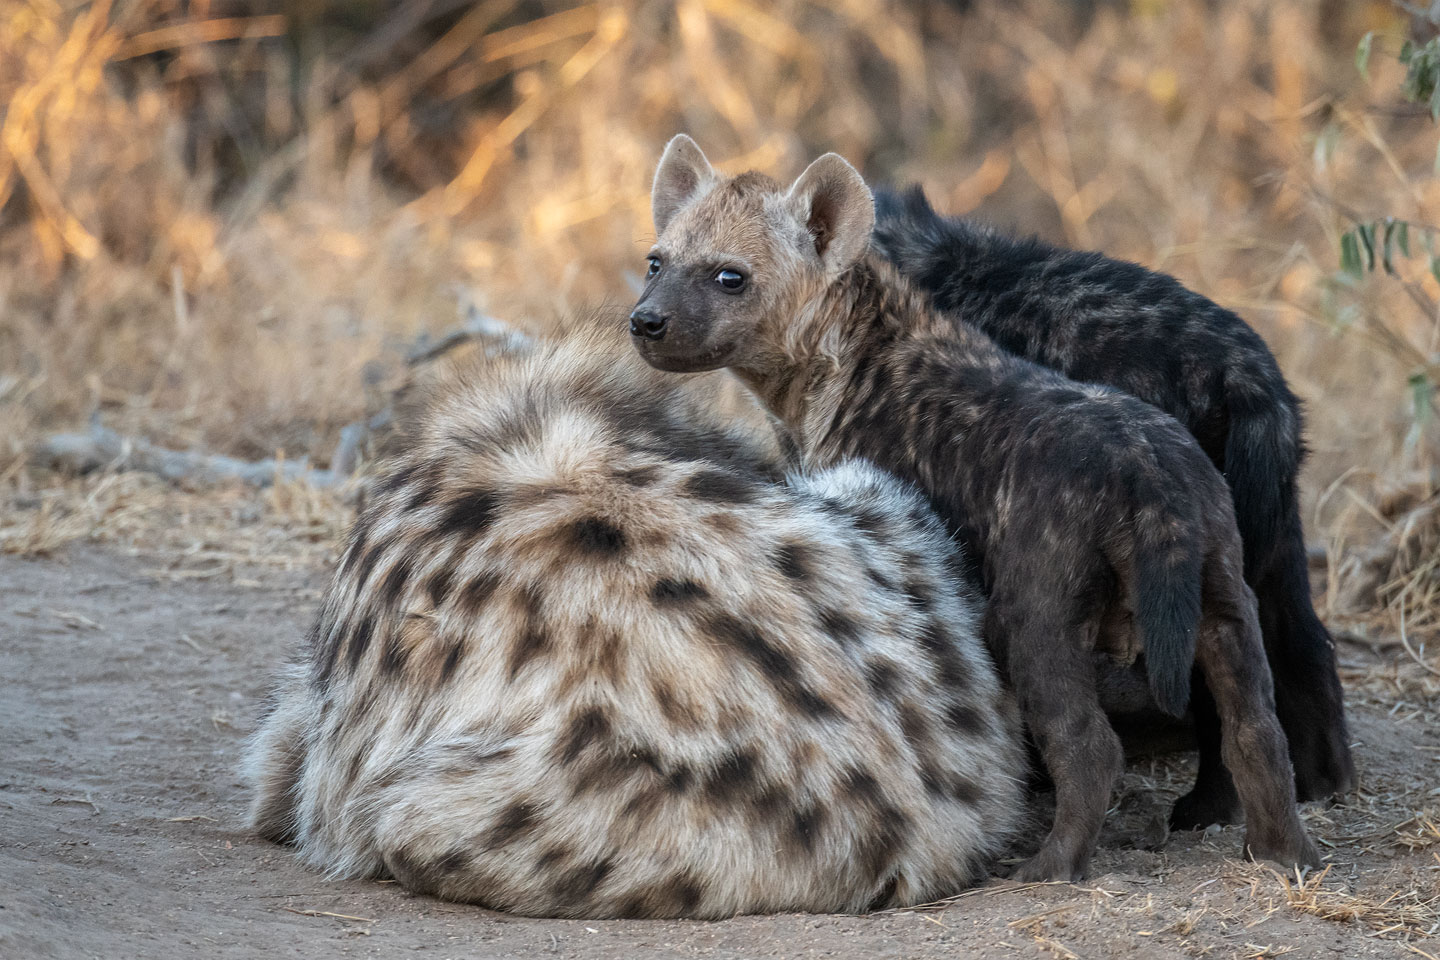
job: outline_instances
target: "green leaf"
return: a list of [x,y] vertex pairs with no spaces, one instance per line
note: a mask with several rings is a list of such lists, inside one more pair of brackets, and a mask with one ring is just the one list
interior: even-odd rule
[[1419,423],[1427,423],[1431,415],[1431,399],[1434,388],[1425,372],[1421,371],[1411,375],[1408,379],[1411,390],[1412,406],[1414,419]]
[[1409,226],[1408,221],[1401,220],[1395,222],[1396,238],[1398,247],[1402,254],[1407,258],[1411,256],[1411,251],[1409,243]]
[[1381,256],[1383,267],[1386,273],[1392,275],[1396,273],[1393,262],[1393,254],[1396,223],[1393,218],[1386,218],[1383,236],[1383,241],[1381,245],[1382,252]]
[[[1359,250],[1359,246],[1355,231],[1348,231],[1341,235],[1341,268],[1343,272],[1358,280],[1363,274]],[[1431,261],[1433,269],[1436,262],[1433,257]]]
[[1365,253],[1365,264],[1367,270],[1373,271],[1376,266],[1376,247],[1375,228],[1373,224],[1360,224],[1357,228],[1360,243]]
[[1369,31],[1362,37],[1357,47],[1355,55],[1355,63],[1359,73],[1368,80],[1368,63],[1371,53],[1374,31]]
[[1430,271],[1437,281],[1440,282],[1440,258],[1432,254],[1429,258],[1429,263]]
[[1413,57],[1415,48],[1413,43],[1407,38],[1402,44],[1398,59],[1401,64],[1408,65]]

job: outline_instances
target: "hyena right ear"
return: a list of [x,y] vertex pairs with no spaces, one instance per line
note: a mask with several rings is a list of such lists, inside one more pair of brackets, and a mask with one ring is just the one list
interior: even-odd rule
[[875,208],[871,191],[858,171],[837,153],[827,153],[813,162],[790,187],[787,197],[793,211],[805,225],[814,245],[814,249],[826,271],[833,276],[848,268],[866,252],[875,221]]
[[703,152],[693,139],[682,133],[677,135],[668,143],[657,168],[652,187],[652,215],[657,236],[662,233],[676,212],[704,186],[718,179]]

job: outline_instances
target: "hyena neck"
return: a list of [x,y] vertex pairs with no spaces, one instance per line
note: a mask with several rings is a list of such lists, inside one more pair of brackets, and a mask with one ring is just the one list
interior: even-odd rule
[[811,467],[825,467],[844,453],[832,439],[844,401],[857,375],[872,364],[883,363],[896,344],[906,339],[932,335],[943,322],[924,299],[899,273],[878,257],[866,256],[835,280],[819,295],[800,307],[785,327],[792,334],[789,344],[778,344],[762,360],[736,372],[769,411],[788,428],[804,462]]

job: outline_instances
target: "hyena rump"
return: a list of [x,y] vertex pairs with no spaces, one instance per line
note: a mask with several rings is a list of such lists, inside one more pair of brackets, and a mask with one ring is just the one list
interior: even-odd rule
[[948,322],[890,266],[867,253],[874,216],[871,195],[859,173],[834,153],[816,160],[788,190],[762,174],[718,177],[693,141],[680,135],[668,146],[656,174],[652,198],[657,234],[647,286],[632,316],[632,339],[649,363],[669,371],[731,368],[786,428],[811,469],[858,455],[919,486],[978,561],[989,599],[983,633],[1016,688],[1020,708],[1056,785],[1056,822],[1041,847],[1016,873],[1022,879],[1071,879],[1084,874],[1124,759],[1097,697],[1092,653],[1099,649],[1128,664],[1143,658],[1151,692],[1160,708],[1179,716],[1187,707],[1192,667],[1199,666],[1219,705],[1224,754],[1244,806],[1249,853],[1289,864],[1314,864],[1319,858],[1298,817],[1286,743],[1278,721],[1252,594],[1243,579],[1243,554],[1226,483],[1184,427],[1158,409],[1118,390],[1080,384],[1004,351],[977,330]]
[[756,442],[720,428],[688,385],[644,366],[612,328],[607,342],[587,332],[521,357],[500,360],[432,403],[358,519],[309,639],[283,674],[250,750],[254,827],[267,838],[295,844],[304,861],[343,877],[393,877],[410,890],[529,915],[580,917],[714,917],[766,911],[854,911],[945,896],[982,877],[1016,821],[1023,761],[1017,717],[978,638],[979,601],[960,586],[949,536],[919,494],[861,461],[786,481]]
[[[1253,589],[1274,682],[1278,717],[1287,735],[1299,800],[1319,799],[1353,788],[1355,778],[1332,642],[1312,605],[1297,486],[1303,452],[1301,408],[1264,341],[1239,317],[1168,276],[1095,253],[1059,249],[1032,239],[1014,239],[976,222],[937,215],[918,186],[902,192],[877,191],[873,246],[956,321],[976,326],[1005,349],[1078,380],[1115,387],[1163,409],[1186,426],[1228,481],[1246,557],[1246,580]],[[1219,755],[1219,723],[1207,691],[1196,685],[1195,707],[1201,766],[1195,790],[1177,805],[1173,825],[1182,828],[1235,820],[1239,802]]]

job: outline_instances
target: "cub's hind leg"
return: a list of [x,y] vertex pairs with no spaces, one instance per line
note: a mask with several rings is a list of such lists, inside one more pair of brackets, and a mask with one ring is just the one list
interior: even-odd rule
[[[997,583],[985,621],[986,638],[1005,660],[1024,720],[1055,786],[1056,809],[1053,824],[1039,851],[1017,867],[1012,876],[1021,881],[1081,880],[1094,852],[1115,785],[1124,769],[1122,747],[1102,708],[1096,686],[1091,653],[1095,624],[1078,623],[1074,611],[1056,599],[1064,595],[1057,584],[1053,590],[1031,583],[1023,591],[1006,589]],[[1052,597],[1051,604],[1017,604],[1016,597]]]
[[1254,596],[1244,582],[1237,561],[1238,549],[1208,557],[1205,569],[1205,607],[1197,635],[1197,660],[1216,703],[1221,721],[1221,751],[1246,815],[1246,854],[1286,865],[1316,866],[1320,860],[1318,849],[1306,834],[1298,816],[1294,779],[1284,733],[1276,716],[1273,686],[1259,627]]

